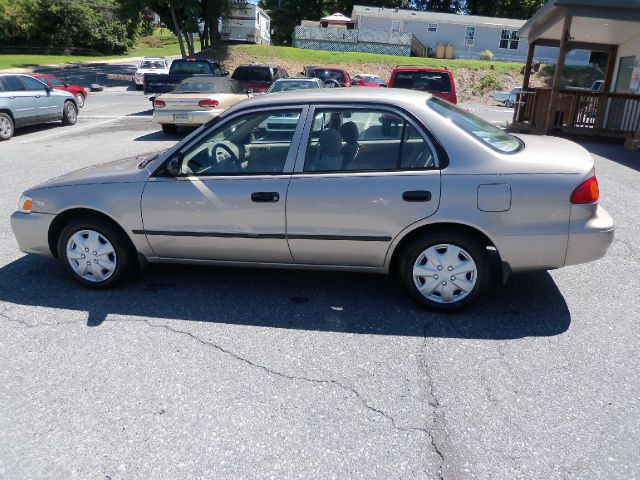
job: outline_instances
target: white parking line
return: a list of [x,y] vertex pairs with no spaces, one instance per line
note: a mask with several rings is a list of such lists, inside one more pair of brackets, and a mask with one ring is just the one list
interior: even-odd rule
[[64,131],[58,131],[50,134],[28,139],[21,142],[23,144],[35,142],[41,140],[58,136],[62,136],[66,134],[70,134],[75,133],[79,131],[84,130],[112,122],[125,117],[121,116],[101,122],[94,123],[80,127],[72,128],[69,129],[65,128]]

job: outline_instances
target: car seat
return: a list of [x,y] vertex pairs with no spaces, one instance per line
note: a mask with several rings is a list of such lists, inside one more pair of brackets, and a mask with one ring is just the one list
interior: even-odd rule
[[354,122],[351,121],[344,123],[340,129],[340,133],[346,144],[341,148],[340,152],[343,158],[342,165],[342,169],[345,170],[349,169],[358,153],[359,149],[359,145],[358,141],[359,137],[359,132],[357,126]]
[[311,169],[315,171],[336,171],[341,169],[343,162],[343,158],[340,152],[342,145],[342,138],[337,129],[330,129],[321,132],[319,136],[319,141],[320,147],[318,151],[318,156]]

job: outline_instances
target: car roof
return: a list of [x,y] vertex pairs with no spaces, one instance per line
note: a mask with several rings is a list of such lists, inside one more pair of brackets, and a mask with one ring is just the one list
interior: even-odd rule
[[[431,93],[406,89],[377,89],[347,88],[336,88],[332,89],[316,89],[294,90],[279,92],[276,99],[270,95],[260,95],[244,100],[239,108],[252,108],[277,106],[285,104],[296,105],[310,103],[376,103],[395,104],[399,102],[407,104],[422,104],[432,97]],[[237,109],[232,107],[233,111]]]
[[274,64],[250,63],[252,64],[242,64],[235,68],[246,67],[263,67],[274,68],[279,67],[278,65]]
[[372,77],[383,78],[379,75],[368,73],[359,73],[354,76],[363,76]]
[[400,65],[393,69],[396,71],[416,71],[435,72],[452,73],[449,69],[445,67],[440,67],[418,66],[420,65],[412,66],[407,65],[401,66]]
[[297,81],[303,81],[316,82],[320,80],[315,77],[303,77],[299,76],[301,77],[288,77],[277,79],[276,82]]
[[334,70],[344,72],[346,72],[346,69],[339,67],[313,67],[315,71],[316,70]]
[[143,56],[142,61],[147,60],[167,60],[166,57],[144,57]]

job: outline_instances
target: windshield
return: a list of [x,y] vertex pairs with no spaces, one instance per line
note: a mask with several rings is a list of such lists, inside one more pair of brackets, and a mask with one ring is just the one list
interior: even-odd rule
[[345,81],[344,73],[340,70],[319,69],[315,69],[314,72],[315,77],[322,79],[324,81],[329,80],[333,80],[344,83]]
[[442,99],[433,97],[427,101],[427,105],[433,110],[444,117],[448,119],[454,124],[468,133],[472,135],[488,145],[492,148],[503,153],[513,153],[522,149],[523,143],[517,138],[507,133],[494,125],[479,118]]
[[398,71],[393,84],[393,88],[403,88],[428,92],[451,93],[451,84],[448,72],[428,71]]
[[165,62],[157,61],[142,61],[139,67],[141,69],[163,69],[166,67],[164,63]]
[[310,89],[319,88],[318,82],[314,81],[276,81],[269,90],[269,93],[285,91],[291,90]]
[[234,80],[242,81],[265,82],[271,82],[273,81],[270,67],[260,67],[258,66],[254,67],[249,66],[245,67],[237,67],[232,76]]

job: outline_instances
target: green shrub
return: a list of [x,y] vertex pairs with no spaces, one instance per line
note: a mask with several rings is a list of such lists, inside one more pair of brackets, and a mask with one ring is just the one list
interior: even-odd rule
[[481,60],[491,61],[492,60],[494,56],[492,52],[488,49],[481,52],[480,57]]
[[493,74],[491,73],[486,73],[481,79],[479,83],[479,88],[482,94],[488,91],[502,90],[503,86],[502,81]]

